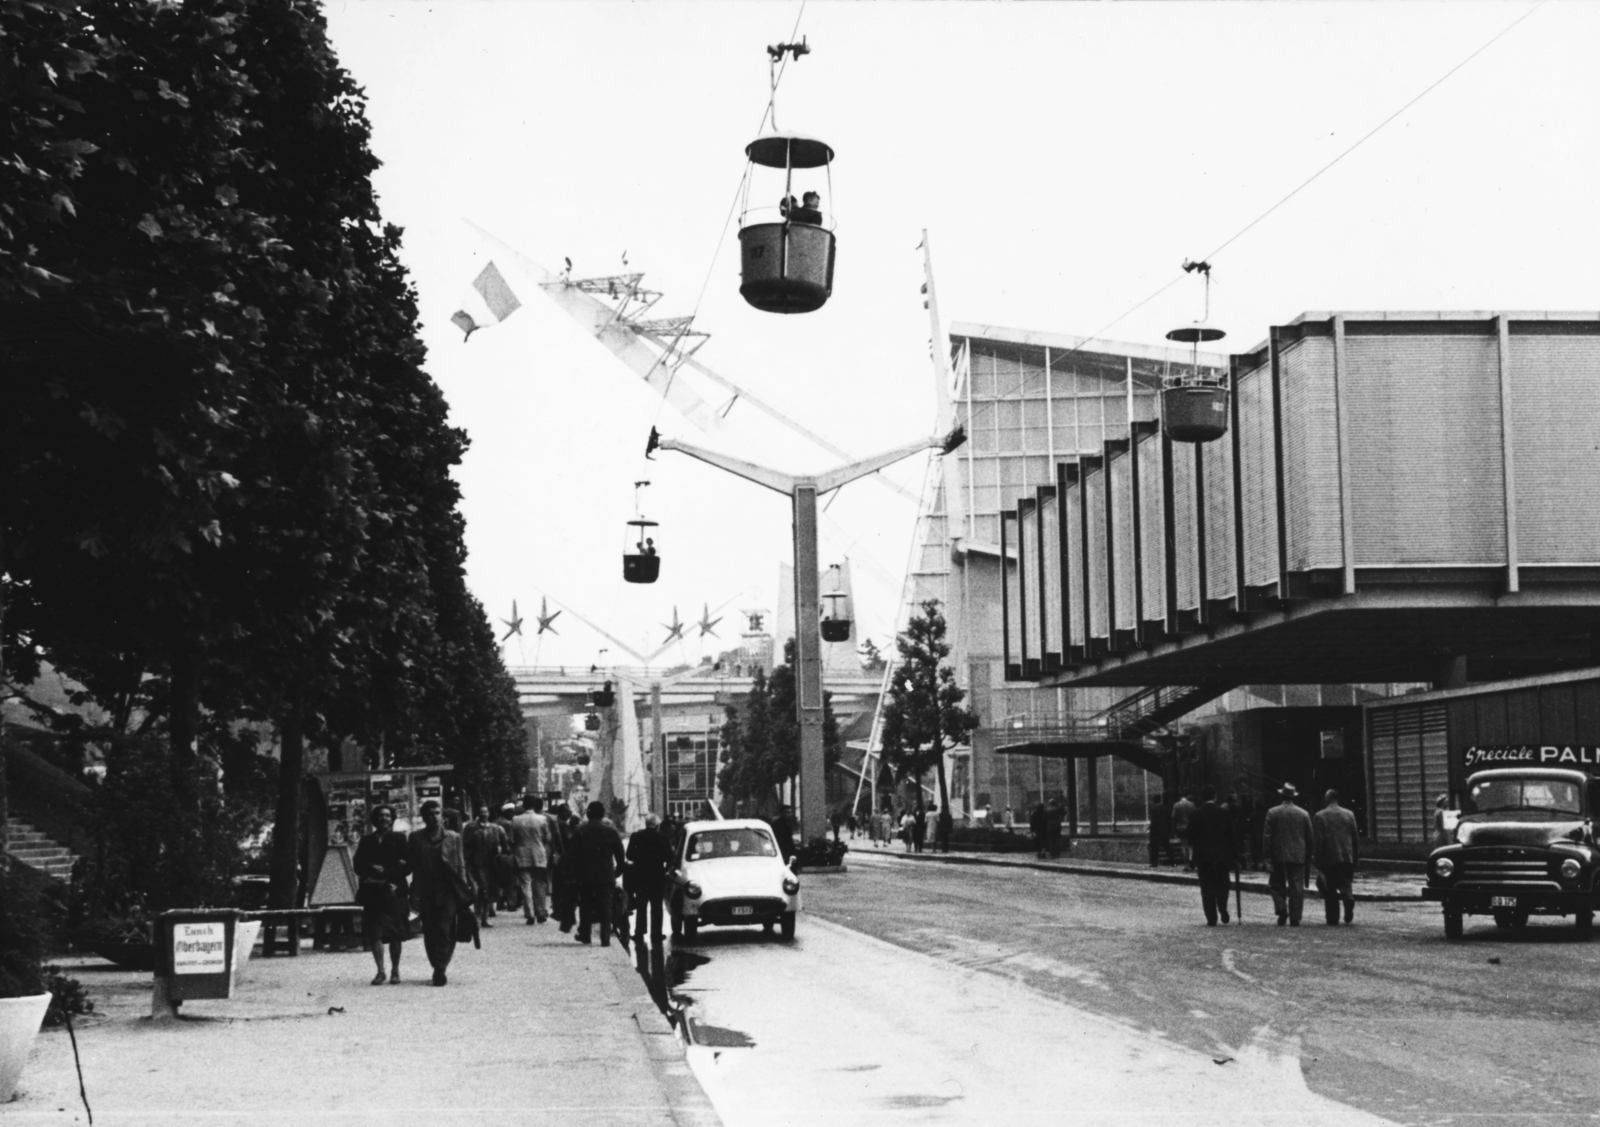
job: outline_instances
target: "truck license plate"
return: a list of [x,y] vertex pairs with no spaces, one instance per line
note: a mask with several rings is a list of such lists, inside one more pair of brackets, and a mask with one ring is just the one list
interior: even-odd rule
[[1490,908],[1504,908],[1515,909],[1517,906],[1517,898],[1513,896],[1492,896],[1490,903]]
[[753,907],[749,906],[735,906],[732,910],[732,914],[738,916],[753,915]]

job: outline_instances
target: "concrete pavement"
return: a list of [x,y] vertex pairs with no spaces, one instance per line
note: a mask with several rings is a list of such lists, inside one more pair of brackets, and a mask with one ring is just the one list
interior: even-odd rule
[[[586,1125],[713,1127],[719,1120],[685,1061],[684,1047],[651,997],[625,949],[581,946],[551,923],[534,928],[506,915],[483,935],[483,948],[458,947],[447,987],[432,988],[420,938],[405,945],[400,985],[369,986],[374,967],[366,953],[306,953],[297,958],[251,959],[235,999],[188,1002],[179,1021],[150,1021],[150,975],[119,970],[98,959],[61,961],[88,989],[98,1011],[77,1025],[84,1080],[96,1125],[176,1123],[259,1127],[326,1122],[360,1126],[421,1121],[437,1127],[582,1118]],[[0,1111],[5,1127],[86,1122],[67,1032],[47,1029],[37,1040],[14,1101]]]
[[[1151,868],[1145,865],[1093,860],[1077,860],[1066,850],[1059,859],[1040,860],[1032,853],[964,853],[957,849],[947,854],[933,852],[929,846],[920,854],[908,853],[901,843],[874,843],[862,836],[847,842],[851,849],[904,860],[910,863],[926,863],[1030,868],[1050,872],[1100,876],[1171,884],[1198,885],[1198,877],[1177,867]],[[1420,872],[1358,870],[1352,887],[1357,902],[1419,902],[1427,878]],[[1266,873],[1246,870],[1242,874],[1242,892],[1270,895]],[[1307,895],[1317,898],[1314,888]]]

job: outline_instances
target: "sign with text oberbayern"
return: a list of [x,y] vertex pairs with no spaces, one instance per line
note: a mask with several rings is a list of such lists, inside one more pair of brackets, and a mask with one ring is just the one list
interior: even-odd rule
[[226,924],[219,920],[194,923],[176,923],[173,927],[172,965],[175,974],[214,974],[227,972],[227,945]]

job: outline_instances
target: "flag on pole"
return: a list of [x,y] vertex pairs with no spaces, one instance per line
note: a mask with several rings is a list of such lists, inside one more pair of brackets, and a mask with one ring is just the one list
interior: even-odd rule
[[491,260],[472,282],[471,288],[475,297],[470,295],[466,304],[473,308],[458,310],[451,318],[452,322],[464,331],[464,342],[474,331],[502,321],[511,315],[522,304]]

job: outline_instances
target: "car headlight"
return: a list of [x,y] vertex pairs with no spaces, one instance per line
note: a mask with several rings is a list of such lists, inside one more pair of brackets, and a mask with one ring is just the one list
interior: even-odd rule
[[1452,876],[1455,868],[1455,863],[1450,857],[1440,857],[1434,863],[1434,870],[1437,876],[1443,879],[1447,879]]
[[781,884],[786,895],[793,895],[798,893],[800,885],[798,879],[793,876],[786,876]]
[[693,881],[689,881],[686,886],[685,891],[687,896],[691,899],[699,899],[703,894],[701,886],[697,883]]
[[1563,860],[1560,865],[1559,871],[1562,878],[1568,880],[1575,880],[1581,875],[1582,865],[1578,859],[1569,857]]

